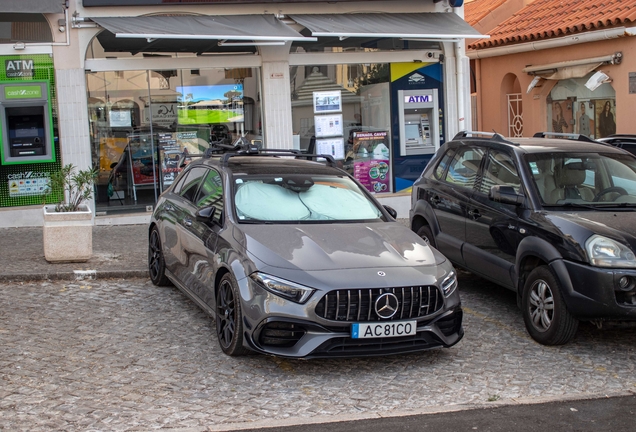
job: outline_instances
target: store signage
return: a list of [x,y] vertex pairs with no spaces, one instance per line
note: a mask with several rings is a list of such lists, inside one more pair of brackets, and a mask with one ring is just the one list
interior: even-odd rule
[[7,78],[19,78],[34,77],[34,63],[32,59],[18,59],[16,60],[5,60],[5,73]]
[[407,103],[425,103],[432,102],[432,98],[431,95],[412,95],[408,96],[404,96],[404,102]]
[[31,99],[42,98],[42,87],[38,85],[39,86],[29,85],[23,86],[4,86],[6,100],[7,99]]

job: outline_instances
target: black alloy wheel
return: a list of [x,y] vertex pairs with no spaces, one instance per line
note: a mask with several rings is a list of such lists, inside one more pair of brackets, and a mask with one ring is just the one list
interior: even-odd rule
[[528,332],[534,340],[544,345],[560,345],[568,343],[575,335],[578,328],[579,321],[570,314],[563,300],[560,286],[556,278],[548,267],[544,265],[536,268],[529,274],[524,287],[522,303],[524,321]]
[[243,347],[243,329],[241,308],[237,285],[231,274],[227,273],[221,278],[217,292],[216,303],[216,325],[218,340],[222,350],[226,354],[230,356],[241,356],[249,353],[250,351]]
[[417,234],[420,237],[429,245],[433,247],[436,247],[436,245],[434,237],[432,232],[429,226],[428,225],[424,225],[418,229]]
[[171,284],[170,280],[165,276],[165,263],[163,255],[160,236],[157,227],[153,227],[149,237],[148,258],[148,266],[150,278],[153,284],[157,286],[167,286]]

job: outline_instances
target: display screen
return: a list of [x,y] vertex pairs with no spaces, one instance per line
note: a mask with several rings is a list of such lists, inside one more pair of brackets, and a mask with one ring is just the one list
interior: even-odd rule
[[420,125],[416,124],[408,124],[406,125],[405,126],[405,136],[407,141],[419,141],[421,136],[420,133]]
[[243,84],[218,84],[220,85],[196,86],[177,86],[176,91],[181,94],[178,98],[178,123],[182,125],[197,124],[239,123],[244,122],[243,97]]
[[36,123],[21,123],[16,126],[15,133],[15,138],[30,137],[41,136],[43,131],[42,129],[39,129]]

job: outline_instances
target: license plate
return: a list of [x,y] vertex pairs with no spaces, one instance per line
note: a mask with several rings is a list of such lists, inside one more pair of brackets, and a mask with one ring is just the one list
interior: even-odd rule
[[351,332],[352,338],[374,338],[407,336],[416,334],[417,327],[417,323],[414,319],[410,321],[400,321],[376,323],[356,323],[352,324]]

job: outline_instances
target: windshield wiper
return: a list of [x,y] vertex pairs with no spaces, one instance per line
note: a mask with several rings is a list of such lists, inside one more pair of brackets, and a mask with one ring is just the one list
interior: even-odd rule
[[604,208],[611,209],[622,209],[620,208],[629,209],[636,208],[636,203],[631,203],[624,202],[620,203],[606,203],[602,205],[598,206],[595,206],[595,208],[599,208],[604,209]]
[[566,203],[549,205],[544,207],[566,207],[581,208],[604,211],[605,210],[609,211],[616,210],[630,210],[636,208],[636,203],[620,203],[612,204],[594,205],[586,204],[571,202]]

